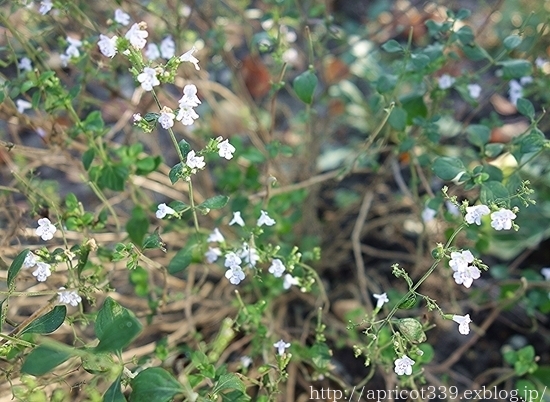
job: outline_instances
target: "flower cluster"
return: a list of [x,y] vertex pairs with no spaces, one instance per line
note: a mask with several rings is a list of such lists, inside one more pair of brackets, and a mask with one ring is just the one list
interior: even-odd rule
[[80,55],[79,47],[82,46],[82,41],[69,37],[66,38],[66,39],[69,45],[66,50],[64,54],[60,55],[61,62],[63,67],[67,67],[69,60],[73,58],[78,58]]
[[199,115],[195,112],[194,108],[198,106],[201,102],[197,96],[197,90],[196,86],[192,84],[189,84],[184,87],[183,91],[183,95],[179,102],[179,111],[176,119],[185,125],[192,125],[195,120],[199,118]]
[[48,264],[40,260],[40,256],[39,258],[35,253],[29,252],[26,257],[23,263],[23,267],[27,269],[32,268],[36,266],[35,271],[31,274],[36,277],[37,281],[41,282],[45,282],[51,274],[51,268],[50,264]]
[[478,205],[474,206],[466,207],[466,214],[464,218],[468,224],[472,224],[481,225],[481,219],[482,217],[491,213],[491,225],[496,230],[510,230],[513,226],[513,221],[516,217],[516,215],[512,210],[501,208],[497,211],[491,212],[489,208],[485,205]]
[[60,287],[59,290],[58,295],[58,299],[60,303],[62,303],[70,305],[76,307],[82,300],[81,298],[76,291],[69,291],[64,288],[65,287]]
[[481,273],[479,269],[474,265],[475,258],[469,250],[465,250],[460,252],[452,252],[450,262],[449,260],[449,265],[454,272],[453,277],[457,284],[463,284],[466,288],[470,288],[474,280],[479,278]]
[[50,0],[42,0],[40,4],[39,13],[43,15],[47,14],[53,7],[52,1]]
[[509,99],[511,103],[515,106],[517,105],[517,100],[523,96],[523,87],[533,81],[533,77],[527,76],[523,77],[518,81],[514,79],[510,81],[509,86]]

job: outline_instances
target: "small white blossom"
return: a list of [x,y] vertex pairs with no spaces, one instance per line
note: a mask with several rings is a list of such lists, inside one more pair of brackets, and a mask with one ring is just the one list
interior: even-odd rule
[[470,264],[474,262],[474,256],[469,250],[465,250],[460,252],[451,252],[451,258],[449,262],[449,266],[455,271],[459,271],[459,270],[467,268]]
[[52,1],[50,0],[42,0],[40,4],[39,13],[43,15],[47,14],[53,7]]
[[175,45],[174,41],[171,36],[167,36],[167,37],[163,39],[160,45],[160,51],[162,58],[166,59],[170,59],[171,58],[175,55]]
[[412,367],[415,363],[415,361],[411,359],[406,355],[404,355],[400,358],[396,359],[394,363],[396,365],[395,366],[394,370],[396,374],[401,375],[411,375],[412,373]]
[[242,262],[241,258],[234,252],[229,252],[225,255],[225,259],[224,266],[227,267],[239,266]]
[[516,80],[511,80],[509,84],[509,99],[512,104],[516,106],[517,104],[517,100],[523,96],[523,88],[521,84]]
[[259,219],[257,221],[257,226],[260,227],[264,225],[268,226],[272,226],[276,224],[276,221],[273,219],[269,217],[267,212],[263,210],[261,210],[261,215]]
[[100,38],[98,42],[98,46],[100,50],[100,51],[104,56],[112,58],[116,55],[117,51],[117,46],[116,48],[117,40],[117,36],[112,36],[114,37],[110,38],[106,35],[100,34]]
[[145,67],[143,72],[137,76],[137,80],[141,83],[141,87],[146,91],[151,91],[154,86],[161,85],[156,75],[156,70],[149,67]]
[[470,318],[469,314],[468,314],[464,316],[457,315],[453,315],[452,320],[459,324],[459,332],[464,335],[468,335],[470,331],[469,324],[472,322]]
[[234,146],[229,143],[228,139],[226,139],[218,144],[217,146],[219,150],[219,156],[229,160],[233,158],[233,154],[236,150]]
[[22,57],[18,64],[18,68],[21,70],[24,70],[29,72],[32,71],[32,65],[31,60],[27,57]]
[[542,276],[546,279],[544,280],[550,281],[550,268],[548,267],[544,267],[546,268],[542,268],[541,271]]
[[143,49],[146,44],[146,38],[148,37],[148,33],[146,30],[147,26],[145,22],[138,23],[134,23],[124,37],[129,40],[131,45],[136,49]]
[[241,212],[239,211],[235,211],[237,212],[233,212],[233,216],[230,222],[229,223],[230,226],[236,224],[242,227],[246,226],[245,225],[245,223],[241,216]]
[[207,240],[207,242],[224,242],[225,240],[218,228],[215,228],[208,237]]
[[283,342],[285,341],[281,339],[273,345],[277,350],[278,355],[282,356],[285,352],[285,350],[291,346],[291,344],[289,343]]
[[180,107],[178,114],[175,118],[179,121],[184,125],[190,125],[194,124],[194,121],[199,118],[199,115],[190,107]]
[[245,279],[245,275],[240,266],[236,265],[232,266],[226,271],[225,276],[228,280],[229,279],[230,283],[234,285],[238,285],[241,281]]
[[136,113],[134,114],[133,115],[133,119],[134,123],[137,122],[141,121],[142,119],[142,117],[140,113]]
[[164,106],[161,111],[158,121],[164,129],[167,129],[173,127],[174,123],[175,115],[171,109],[165,106]]
[[480,85],[476,84],[468,84],[467,87],[469,94],[470,97],[474,99],[475,99],[479,98],[482,89]]
[[479,269],[475,266],[471,265],[454,272],[453,277],[458,285],[463,284],[466,288],[470,288],[474,280],[479,278],[481,273]]
[[36,235],[41,237],[43,241],[47,241],[53,238],[53,236],[57,229],[56,228],[50,221],[48,218],[42,218],[38,220],[38,224],[39,226],[36,230]]
[[385,303],[389,302],[389,299],[386,293],[381,293],[383,294],[373,294],[373,297],[378,300],[377,301],[376,308],[378,309],[382,307]]
[[438,80],[438,85],[440,89],[444,90],[449,88],[454,84],[455,80],[456,79],[447,74],[443,74]]
[[537,57],[535,61],[535,64],[537,68],[542,69],[545,65],[547,62],[547,60],[541,57]]
[[157,210],[155,214],[158,219],[162,219],[167,215],[171,215],[176,213],[176,211],[164,203],[162,203],[157,206]]
[[23,265],[24,268],[31,268],[35,266],[39,261],[38,256],[35,254],[31,252],[29,252],[25,258]]
[[245,242],[240,252],[239,253],[239,257],[242,258],[245,263],[252,267],[255,267],[260,258],[258,253],[256,249],[253,247],[251,247]]
[[460,216],[460,211],[457,205],[452,202],[447,200],[445,203],[447,209],[450,214],[454,216]]
[[513,220],[517,217],[512,211],[507,209],[501,208],[500,210],[492,213],[491,216],[491,225],[494,229],[499,231],[502,230],[509,230],[512,228]]
[[31,274],[36,277],[37,281],[42,282],[46,281],[49,276],[51,275],[50,266],[49,264],[42,262],[37,262],[36,266],[37,266],[36,270]]
[[32,108],[32,104],[29,102],[25,100],[21,99],[17,99],[15,103],[16,103],[16,105],[18,112],[22,114],[25,110],[30,109]]
[[271,273],[277,278],[281,277],[286,269],[284,265],[280,259],[274,259],[271,265],[268,270]]
[[202,103],[197,96],[197,87],[193,84],[187,84],[183,89],[183,94],[182,98],[178,102],[181,107],[195,107]]
[[429,222],[434,219],[437,213],[437,211],[431,208],[427,207],[422,211],[422,220],[425,222]]
[[160,57],[160,53],[159,49],[157,45],[153,43],[149,43],[146,48],[145,52],[144,53],[147,59],[152,60],[154,60]]
[[520,78],[520,85],[524,86],[533,82],[533,77],[529,76],[525,76]]
[[202,156],[196,156],[195,152],[196,151],[192,150],[187,154],[186,163],[186,164],[189,168],[194,169],[201,169],[205,167],[204,157]]
[[472,224],[481,225],[481,218],[486,215],[490,214],[490,209],[485,205],[477,205],[475,206],[470,206],[466,208],[466,214],[464,219],[468,224]]
[[193,53],[197,50],[194,45],[191,50],[188,51],[181,56],[180,57],[180,61],[185,62],[189,62],[193,64],[194,64],[196,70],[200,70],[200,68],[198,64],[199,60],[193,56]]
[[70,305],[76,307],[82,300],[81,298],[76,291],[67,291],[64,287],[60,287],[58,293],[59,303],[69,304]]
[[240,359],[241,364],[243,368],[248,368],[252,363],[252,358],[251,358],[248,356],[242,356]]
[[205,253],[205,257],[208,263],[212,263],[216,261],[218,258],[218,257],[222,255],[220,248],[216,247],[209,247],[208,251]]
[[291,275],[292,274],[285,274],[284,278],[283,287],[286,290],[290,289],[291,286],[300,284],[299,283],[299,280]]
[[66,54],[61,54],[60,57],[61,64],[64,68],[68,66],[68,63],[71,57]]
[[114,15],[114,21],[122,25],[126,26],[129,24],[130,20],[130,15],[129,15],[121,9],[116,9]]

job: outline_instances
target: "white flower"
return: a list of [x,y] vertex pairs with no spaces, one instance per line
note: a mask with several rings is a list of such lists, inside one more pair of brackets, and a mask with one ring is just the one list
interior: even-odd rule
[[207,240],[207,242],[224,242],[225,240],[218,228],[215,228],[208,237]]
[[546,279],[544,280],[550,281],[550,268],[548,267],[544,267],[546,268],[542,268],[541,271],[542,276]]
[[412,367],[415,363],[415,361],[411,359],[406,355],[404,355],[400,358],[395,360],[394,364],[395,364],[394,372],[399,375],[404,375],[404,374],[408,375],[412,374]]
[[474,279],[479,279],[481,271],[476,267],[472,265],[473,266],[468,266],[459,270],[453,273],[453,277],[458,285],[463,284],[466,288],[470,288],[472,284]]
[[521,84],[516,80],[511,80],[509,84],[509,98],[510,102],[514,105],[517,105],[517,100],[523,96],[523,88]]
[[171,215],[176,213],[176,211],[164,203],[162,203],[157,206],[156,216],[158,219],[162,219],[167,215]]
[[243,368],[248,368],[252,363],[252,359],[248,356],[242,356],[240,359],[241,364]]
[[233,158],[233,154],[236,150],[234,146],[229,143],[228,139],[226,139],[218,144],[217,146],[219,150],[219,156],[229,160]]
[[281,356],[285,353],[285,349],[289,348],[292,345],[289,343],[284,342],[282,339],[272,345],[277,349],[279,355]]
[[474,262],[474,256],[469,250],[465,250],[460,252],[451,252],[451,259],[449,262],[449,266],[455,271],[459,271],[459,270],[467,268],[470,264]]
[[156,70],[149,67],[145,67],[143,72],[137,76],[137,80],[141,83],[141,87],[146,91],[151,91],[154,86],[158,86],[160,83],[156,75]]
[[245,242],[240,252],[239,253],[239,257],[242,258],[245,263],[252,267],[255,267],[260,258],[259,255],[254,247],[251,247]]
[[147,26],[145,22],[134,23],[124,37],[129,40],[131,45],[136,49],[143,49],[146,44],[146,38],[148,37],[148,33],[146,30]]
[[136,113],[134,114],[133,115],[133,119],[134,123],[137,122],[141,121],[142,119],[142,117],[140,113]]
[[373,297],[378,300],[377,301],[376,308],[378,309],[382,307],[385,303],[389,302],[389,298],[388,298],[386,293],[381,293],[383,294],[373,294]]
[[60,54],[60,59],[62,67],[67,67],[68,65],[68,63],[71,57],[66,54],[62,54],[61,56]]
[[21,70],[30,71],[28,72],[32,71],[32,64],[30,59],[26,57],[22,57],[18,64],[18,68]]
[[472,224],[481,225],[481,218],[486,215],[490,214],[490,209],[485,205],[477,205],[475,206],[470,206],[466,208],[466,214],[464,219],[468,224]]
[[25,258],[23,265],[24,268],[31,268],[33,267],[39,262],[38,257],[37,255],[31,252],[29,252]]
[[245,225],[245,223],[241,216],[241,212],[239,211],[235,211],[237,212],[233,212],[233,216],[230,222],[229,223],[230,226],[236,224],[242,227],[246,226]]
[[39,236],[45,241],[49,240],[53,238],[53,234],[57,231],[56,227],[52,224],[48,218],[42,218],[38,220],[38,224],[39,226],[36,230],[36,235]]
[[178,114],[175,118],[179,121],[184,125],[191,125],[195,122],[193,121],[199,118],[199,115],[190,107],[180,107]]
[[276,221],[273,219],[269,217],[267,212],[263,210],[261,210],[261,215],[259,219],[257,221],[257,226],[260,227],[263,225],[270,226],[272,226],[276,224]]
[[468,335],[470,331],[469,324],[472,322],[470,318],[469,314],[465,315],[466,316],[453,315],[452,320],[459,324],[459,332],[464,335]]
[[238,285],[241,281],[245,279],[245,275],[240,266],[236,265],[232,266],[226,271],[225,276],[228,280],[229,279],[230,283],[234,285]]
[[277,278],[281,277],[286,269],[281,260],[279,259],[274,259],[271,265],[268,270],[271,273]]
[[533,77],[529,76],[525,76],[520,78],[520,85],[524,86],[533,82]]
[[299,284],[299,280],[291,275],[292,274],[285,274],[284,278],[283,287],[286,290],[291,289],[289,288],[293,285],[297,285]]
[[32,104],[29,102],[25,100],[21,99],[17,99],[16,101],[16,105],[18,112],[22,114],[25,110],[30,109],[32,108]]
[[58,292],[59,302],[60,303],[68,304],[75,307],[83,300],[81,298],[76,291],[66,291],[64,287],[59,287],[60,292]]
[[455,80],[456,79],[447,74],[443,74],[438,80],[438,85],[440,89],[444,90],[449,88],[454,84]]
[[39,12],[43,15],[47,14],[53,7],[52,1],[50,0],[43,0],[40,4]]
[[114,15],[114,20],[118,23],[122,25],[126,26],[129,24],[130,20],[130,15],[129,15],[121,9],[116,9]]
[[98,42],[98,46],[100,50],[100,51],[104,56],[112,58],[116,55],[117,51],[117,46],[116,48],[117,40],[117,36],[112,36],[114,37],[110,38],[106,35],[100,34],[100,38]]
[[208,251],[205,253],[205,257],[208,263],[212,263],[216,261],[218,258],[218,257],[222,255],[221,250],[217,247],[209,247]]
[[162,58],[167,59],[169,59],[173,57],[175,53],[175,45],[174,41],[171,36],[167,36],[167,37],[163,39],[160,45],[160,51]]
[[148,60],[154,60],[160,57],[160,53],[159,49],[157,45],[153,43],[149,43],[144,53]]
[[197,49],[193,45],[192,49],[180,56],[180,61],[185,62],[190,62],[194,65],[196,70],[200,70],[200,68],[198,64],[199,60],[193,56],[193,54]]
[[193,84],[187,84],[183,89],[183,94],[182,98],[178,102],[181,107],[195,107],[202,103],[197,96],[197,87]]
[[165,106],[164,106],[161,111],[158,121],[164,129],[167,129],[173,127],[174,123],[175,115],[171,109]]
[[445,204],[447,209],[450,214],[454,216],[458,216],[460,215],[460,211],[457,205],[456,205],[452,202],[448,200],[444,202],[446,203]]
[[512,220],[516,218],[516,215],[512,211],[507,209],[501,208],[500,210],[492,213],[491,216],[491,225],[494,229],[499,231],[504,229],[505,230],[510,230],[513,224]]
[[225,259],[224,266],[227,267],[239,266],[242,262],[241,258],[235,253],[234,252],[230,252],[225,255]]
[[428,222],[434,219],[437,213],[437,211],[428,207],[426,207],[422,212],[422,219],[424,222]]
[[37,265],[37,269],[31,274],[36,277],[37,281],[42,282],[46,281],[47,278],[51,275],[50,266],[49,264],[42,262],[37,262],[36,267]]
[[204,157],[202,156],[196,156],[195,152],[196,151],[192,150],[187,154],[186,163],[186,164],[189,168],[194,169],[201,169],[205,167]]
[[476,84],[468,84],[467,87],[469,94],[470,97],[474,99],[475,99],[479,98],[482,89],[480,85]]
[[547,62],[547,60],[541,57],[537,57],[535,61],[535,64],[537,68],[542,69],[545,65]]

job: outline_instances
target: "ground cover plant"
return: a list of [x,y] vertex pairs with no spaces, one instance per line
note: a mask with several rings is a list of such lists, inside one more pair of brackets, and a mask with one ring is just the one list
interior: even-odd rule
[[550,401],[550,257],[547,252],[550,216],[548,116],[550,3],[530,0],[474,1],[215,1],[18,1],[0,1],[0,401],[245,401],[382,400],[391,396],[398,400],[453,400],[460,397],[501,400]]

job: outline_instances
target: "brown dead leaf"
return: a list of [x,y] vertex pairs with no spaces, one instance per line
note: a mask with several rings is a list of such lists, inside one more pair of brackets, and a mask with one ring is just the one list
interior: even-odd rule
[[268,93],[271,87],[271,77],[267,68],[261,59],[257,56],[247,55],[242,62],[241,73],[247,88],[252,97],[256,99],[263,97]]
[[529,123],[525,120],[520,120],[513,123],[506,124],[501,127],[497,127],[492,130],[489,142],[494,143],[506,143],[510,141],[515,137],[525,132],[529,127]]
[[517,111],[516,107],[507,99],[502,96],[498,94],[494,94],[490,99],[491,103],[497,112],[502,115],[514,115]]

